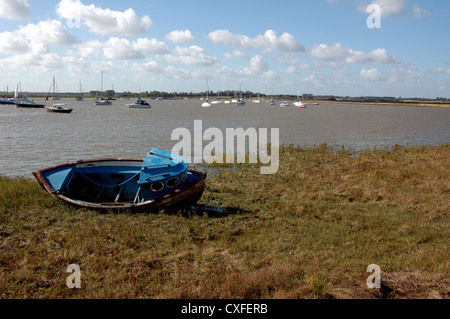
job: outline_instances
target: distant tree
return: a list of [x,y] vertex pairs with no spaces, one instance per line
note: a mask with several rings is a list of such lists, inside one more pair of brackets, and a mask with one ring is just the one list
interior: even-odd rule
[[114,97],[115,95],[115,91],[113,90],[108,90],[104,92],[106,97]]

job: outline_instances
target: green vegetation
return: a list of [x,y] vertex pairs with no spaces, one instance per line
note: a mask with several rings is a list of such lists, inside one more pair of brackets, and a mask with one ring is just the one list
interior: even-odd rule
[[[287,146],[280,149],[280,169],[277,175],[260,175],[259,165],[215,165],[206,168],[210,171],[205,192],[199,204],[228,208],[231,213],[220,217],[197,211],[162,212],[157,214],[100,213],[69,208],[45,193],[36,182],[30,179],[0,177],[0,298],[306,298],[448,298],[449,284],[449,262],[448,258],[450,185],[450,144],[433,147],[398,147],[356,153],[343,149],[332,153],[325,144],[309,150]],[[374,263],[381,267],[382,289],[368,289],[366,267]],[[70,289],[66,287],[67,268],[71,263],[81,266],[81,289]]]

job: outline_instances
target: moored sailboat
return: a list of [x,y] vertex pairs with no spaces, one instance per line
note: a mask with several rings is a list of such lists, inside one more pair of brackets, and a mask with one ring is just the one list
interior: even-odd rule
[[56,95],[56,84],[55,77],[53,77],[53,96],[54,96],[53,100],[53,104],[49,106],[46,106],[46,112],[57,113],[70,113],[74,110],[71,108],[66,108],[65,106],[66,104],[59,103],[59,104],[54,102],[57,100],[55,99]]
[[101,84],[100,97],[99,99],[96,95],[95,101],[95,105],[101,106],[104,105],[110,105],[113,103],[110,100],[106,99],[104,99],[102,95],[103,95],[103,71],[101,71]]

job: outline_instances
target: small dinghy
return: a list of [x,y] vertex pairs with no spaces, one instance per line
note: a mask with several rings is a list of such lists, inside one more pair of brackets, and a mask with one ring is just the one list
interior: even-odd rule
[[43,188],[48,192],[68,204],[81,208],[100,210],[158,211],[170,207],[194,204],[202,197],[207,174],[190,169],[188,164],[180,157],[164,151],[152,148],[144,160],[134,159],[108,159],[86,160],[60,165],[35,172],[33,174]]

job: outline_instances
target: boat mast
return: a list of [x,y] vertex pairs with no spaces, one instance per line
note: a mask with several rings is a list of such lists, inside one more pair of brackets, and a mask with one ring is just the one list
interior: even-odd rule
[[102,100],[103,86],[103,71],[101,71],[101,93],[100,100]]

